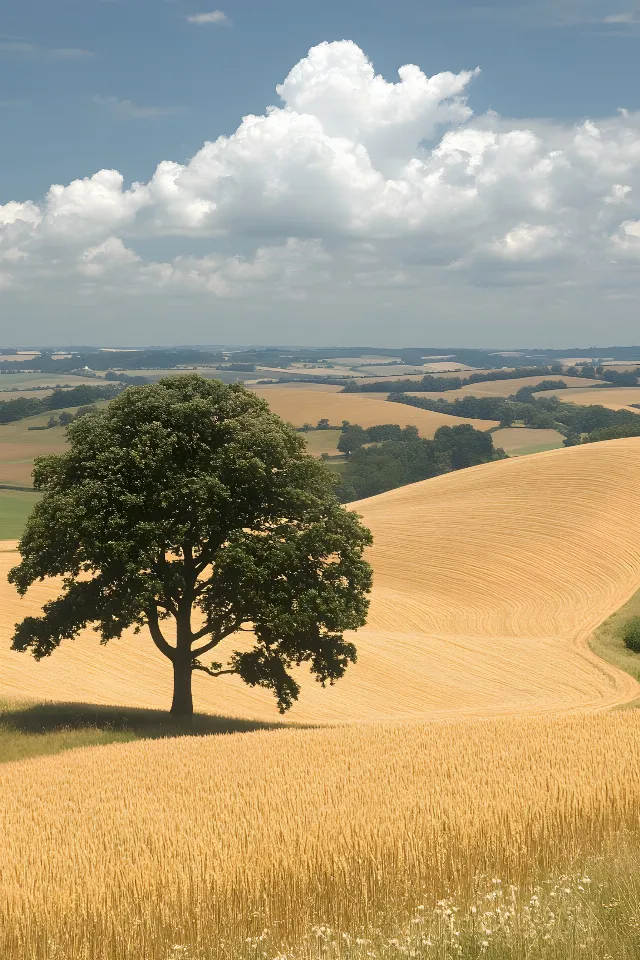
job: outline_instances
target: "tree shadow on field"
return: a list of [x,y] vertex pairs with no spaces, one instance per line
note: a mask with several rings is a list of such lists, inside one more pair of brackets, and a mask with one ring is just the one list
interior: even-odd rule
[[73,702],[50,702],[19,704],[15,702],[11,704],[0,704],[0,729],[33,735],[75,730],[93,730],[108,733],[127,733],[136,738],[151,738],[216,735],[286,728],[301,728],[300,724],[281,722],[271,722],[195,713],[191,719],[176,719],[167,711]]

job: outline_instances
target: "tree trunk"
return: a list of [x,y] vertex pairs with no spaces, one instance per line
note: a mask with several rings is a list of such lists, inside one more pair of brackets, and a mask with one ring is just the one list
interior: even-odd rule
[[193,714],[192,683],[192,675],[191,658],[177,655],[173,663],[174,677],[173,698],[170,714],[180,718],[191,718]]

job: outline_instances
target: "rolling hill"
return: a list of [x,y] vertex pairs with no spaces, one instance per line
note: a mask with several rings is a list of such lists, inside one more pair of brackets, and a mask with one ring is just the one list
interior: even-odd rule
[[273,412],[298,427],[308,423],[315,425],[321,418],[327,418],[332,425],[340,426],[343,420],[366,427],[380,424],[393,423],[401,426],[416,425],[422,437],[431,438],[440,426],[454,426],[467,422],[480,430],[498,426],[497,421],[466,419],[386,402],[385,394],[363,395],[325,391],[264,386],[253,388],[257,394],[268,402]]
[[[292,722],[336,722],[530,714],[602,709],[633,699],[640,691],[636,682],[593,656],[585,642],[591,631],[635,592],[640,581],[640,517],[637,477],[640,466],[640,437],[545,452],[526,458],[495,462],[401,488],[353,505],[375,534],[370,556],[376,574],[369,623],[357,636],[359,660],[340,684],[327,690],[304,680],[302,698],[289,715]],[[68,641],[49,659],[37,664],[30,656],[9,652],[6,640],[0,648],[0,695],[162,707],[169,703],[170,670],[147,637],[126,636],[102,648],[91,631],[74,642]],[[278,719],[272,699],[266,692],[248,689],[235,679],[195,677],[196,709],[258,719]],[[36,584],[22,602],[5,583],[6,570],[18,559],[12,544],[6,542],[0,556],[0,631],[7,638],[16,619],[34,611],[52,593],[48,584]]]
[[545,380],[561,380],[567,384],[567,391],[561,390],[555,392],[541,392],[539,396],[558,396],[562,399],[570,389],[577,389],[586,395],[593,392],[590,388],[601,382],[577,377],[548,374],[543,376],[537,376],[480,382],[466,385],[456,390],[444,391],[417,392],[411,395],[426,397],[432,399],[445,399],[452,401],[468,396],[485,397],[509,397],[523,387],[535,386]]
[[600,405],[616,410],[623,409],[628,409],[635,413],[639,413],[638,409],[628,406],[631,404],[640,403],[640,387],[600,387],[593,389],[572,388],[565,390],[553,392],[553,391],[535,394],[539,397],[548,397],[555,396],[564,401],[582,405],[589,405],[593,404]]

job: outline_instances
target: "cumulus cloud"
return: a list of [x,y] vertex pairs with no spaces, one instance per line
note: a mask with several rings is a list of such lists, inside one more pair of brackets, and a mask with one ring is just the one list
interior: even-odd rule
[[222,11],[218,9],[213,11],[189,15],[186,20],[190,23],[199,24],[228,24],[230,21],[227,15]]
[[[66,288],[130,296],[171,290],[200,304],[221,299],[319,301],[327,295],[364,306],[383,289],[396,298],[402,290],[417,303],[437,291],[438,301],[459,300],[461,289],[506,285],[543,291],[547,298],[570,288],[609,290],[620,284],[630,297],[640,291],[636,270],[640,243],[640,114],[622,111],[611,117],[576,124],[506,120],[493,113],[474,117],[468,99],[477,70],[429,75],[415,65],[402,66],[394,82],[384,79],[354,42],[344,41],[314,46],[277,88],[281,104],[243,118],[235,133],[206,143],[186,164],[163,159],[147,182],[126,186],[120,173],[107,169],[66,185],[53,185],[42,202],[13,200],[0,207],[0,266],[7,289],[42,293],[64,280]],[[141,253],[159,239],[175,249],[169,259],[153,259]],[[210,254],[192,253],[209,243]],[[105,107],[123,103],[106,98]]]

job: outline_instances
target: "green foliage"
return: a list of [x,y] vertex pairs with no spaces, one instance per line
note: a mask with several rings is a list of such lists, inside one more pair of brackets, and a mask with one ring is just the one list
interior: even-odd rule
[[[529,402],[523,403],[505,398],[465,396],[452,402],[442,399],[435,400],[401,394],[391,394],[388,399],[393,402],[399,402],[420,408],[471,419],[497,419],[503,427],[522,420],[525,426],[536,428],[555,428],[566,436],[575,436],[610,427],[637,424],[638,416],[628,410],[613,410],[597,404],[583,406],[562,401],[557,398],[531,398]],[[594,388],[594,397],[597,397],[597,388]]]
[[[22,561],[8,577],[22,595],[40,577],[64,576],[63,594],[45,605],[43,617],[27,617],[15,628],[13,650],[30,650],[37,659],[50,655],[61,642],[93,623],[103,643],[120,636],[126,627],[148,628],[156,647],[174,664],[174,713],[191,714],[191,674],[194,669],[216,676],[226,673],[274,691],[281,712],[289,708],[300,692],[289,668],[304,661],[322,685],[339,679],[356,656],[354,645],[343,638],[344,630],[356,630],[366,619],[372,571],[361,555],[372,539],[355,514],[345,511],[336,500],[330,471],[304,452],[304,439],[270,411],[266,403],[238,384],[229,385],[194,375],[181,375],[122,392],[107,409],[82,417],[69,427],[70,452],[36,460],[33,485],[45,493],[30,518],[20,545]],[[206,666],[198,659],[251,623],[255,646],[232,652],[226,663]],[[175,619],[177,644],[167,641],[162,621]]]
[[[359,384],[355,380],[345,386],[343,392],[441,392],[455,390],[467,385],[485,382],[526,378],[534,376],[541,376],[551,373],[563,372],[560,365],[551,366],[524,367],[514,370],[494,370],[484,373],[474,373],[467,377],[453,376],[446,377],[427,374],[420,381],[396,378],[392,380]],[[560,389],[566,386],[563,381],[553,381],[561,385],[550,387],[542,387],[542,389]],[[535,386],[534,390],[541,389]]]
[[58,410],[69,407],[75,407],[87,404],[91,404],[98,400],[111,399],[122,389],[121,385],[111,383],[97,386],[81,385],[66,390],[58,389],[54,390],[51,396],[43,398],[18,398],[6,401],[0,401],[0,424],[13,422],[45,412]]
[[633,616],[625,623],[622,634],[624,643],[626,647],[636,653],[640,653],[640,616]]
[[349,456],[358,450],[370,440],[368,431],[358,425],[348,425],[342,432],[337,444],[337,450]]
[[583,438],[582,442],[589,443],[617,439],[628,437],[640,436],[640,415],[634,415],[636,422],[631,422],[615,426],[595,430],[589,433]]
[[[491,461],[505,456],[504,451],[494,449],[491,435],[487,432],[479,431],[467,424],[453,427],[442,427],[437,430],[433,440],[420,439],[415,428],[395,428],[400,434],[368,447],[362,447],[351,455],[345,466],[339,493],[344,502],[370,497],[391,489],[448,472]],[[389,431],[389,424],[381,428],[369,428],[367,433],[381,429],[385,432]]]

